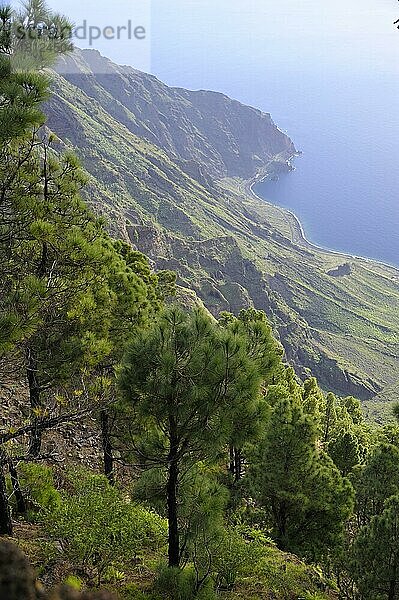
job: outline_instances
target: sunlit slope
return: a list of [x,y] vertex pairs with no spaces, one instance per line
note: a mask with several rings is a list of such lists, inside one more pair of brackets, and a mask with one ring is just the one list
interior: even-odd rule
[[[113,231],[125,237],[151,257],[157,267],[176,269],[182,284],[192,288],[213,312],[238,309],[252,304],[268,313],[280,335],[289,359],[301,375],[311,372],[318,376],[323,386],[343,394],[353,394],[371,402],[394,399],[399,372],[399,274],[396,270],[367,261],[316,250],[301,241],[296,223],[287,213],[252,196],[241,172],[235,173],[229,150],[224,156],[220,148],[211,148],[212,134],[218,144],[219,132],[208,133],[201,160],[204,165],[209,158],[213,166],[209,173],[196,170],[187,158],[181,160],[176,157],[177,139],[187,151],[192,135],[190,128],[177,132],[168,149],[155,135],[152,143],[142,132],[149,128],[155,134],[160,124],[160,105],[142,114],[142,123],[135,98],[142,87],[131,98],[131,111],[127,99],[120,100],[122,85],[114,72],[110,80],[98,78],[91,73],[69,80],[61,75],[54,75],[54,97],[48,108],[49,125],[66,145],[73,148],[80,156],[90,176],[87,197],[108,219]],[[262,170],[283,168],[293,151],[292,142],[271,125],[268,135],[277,135],[277,139],[255,143],[265,149]],[[231,114],[217,120],[224,135],[234,141],[236,126],[242,131],[245,108],[240,108],[240,124],[236,123],[236,106]],[[251,179],[259,159],[251,161],[250,140],[237,136],[240,140],[240,151],[246,158],[245,179]],[[201,96],[201,114],[206,115],[206,91]],[[215,164],[225,164],[219,179],[214,174]],[[208,113],[214,115],[214,97],[210,92]],[[173,94],[164,86],[168,101],[173,109]],[[180,93],[178,111],[183,119],[184,107]],[[146,74],[140,74],[141,87],[145,82]],[[193,105],[188,101],[188,116]],[[224,101],[226,111],[230,105]]]

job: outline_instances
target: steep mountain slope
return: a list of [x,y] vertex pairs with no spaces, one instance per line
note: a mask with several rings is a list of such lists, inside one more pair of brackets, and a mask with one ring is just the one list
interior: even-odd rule
[[74,57],[64,58],[59,62],[57,71],[89,96],[98,100],[111,116],[124,125],[134,134],[162,148],[189,174],[211,184],[211,178],[230,176],[253,177],[269,159],[283,151],[291,155],[296,152],[291,140],[277,129],[269,114],[244,106],[220,93],[200,91],[195,92],[167,86],[154,77],[140,72],[130,67],[117,66],[94,50],[75,51]]
[[269,116],[213,92],[192,92],[167,87],[156,79],[127,67],[118,67],[92,51],[82,51],[62,62],[54,76],[54,95],[47,109],[51,129],[80,155],[91,178],[86,196],[108,217],[111,228],[148,254],[158,268],[173,268],[178,272],[180,283],[192,288],[213,312],[238,309],[252,304],[268,313],[281,337],[289,359],[301,375],[312,371],[326,388],[371,401],[393,399],[399,378],[399,271],[372,262],[321,251],[307,244],[301,237],[297,224],[289,214],[256,198],[250,191],[248,182],[256,176],[287,168],[295,149],[290,139],[277,129]]

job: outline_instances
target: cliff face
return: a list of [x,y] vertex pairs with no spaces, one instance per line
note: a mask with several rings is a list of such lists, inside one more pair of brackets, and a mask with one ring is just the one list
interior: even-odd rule
[[155,267],[175,269],[182,288],[191,288],[215,315],[221,310],[239,311],[243,307],[254,305],[267,313],[284,346],[289,360],[302,377],[313,372],[325,388],[343,394],[353,394],[364,400],[392,399],[399,368],[399,280],[397,271],[357,259],[350,259],[350,270],[341,273],[342,257],[302,245],[297,232],[286,213],[250,195],[245,181],[259,171],[266,172],[287,167],[287,160],[296,151],[291,140],[277,129],[268,115],[212,92],[195,92],[167,87],[155,78],[126,67],[119,67],[92,51],[78,53],[60,63],[53,84],[54,94],[46,110],[49,117],[49,127],[61,138],[61,143],[72,148],[80,157],[90,177],[86,197],[95,208],[107,217],[112,231],[149,255]]
[[125,125],[131,132],[163,149],[191,176],[204,182],[208,178],[218,179],[226,176],[250,178],[271,159],[280,154],[287,158],[296,152],[292,141],[275,126],[270,115],[246,106],[219,93],[204,91],[192,91],[169,87],[154,77],[131,68],[116,65],[93,50],[75,51],[73,56],[61,59],[56,70],[67,80],[106,107],[109,114]]

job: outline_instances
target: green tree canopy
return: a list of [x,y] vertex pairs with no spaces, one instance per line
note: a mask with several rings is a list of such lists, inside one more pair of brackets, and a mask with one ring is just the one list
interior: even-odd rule
[[399,596],[399,496],[395,495],[388,500],[381,514],[374,516],[367,525],[362,528],[356,539],[352,550],[353,572],[362,598],[366,600],[397,600]]
[[222,330],[212,318],[202,309],[196,309],[188,314],[173,306],[164,312],[159,320],[147,331],[142,332],[130,345],[119,378],[124,399],[123,404],[127,419],[127,434],[130,438],[131,446],[144,467],[157,467],[165,472],[166,482],[165,498],[169,525],[169,566],[179,566],[182,554],[181,539],[181,521],[179,513],[179,490],[182,486],[185,474],[201,461],[216,461],[232,434],[234,414],[258,397],[260,390],[261,377],[252,361],[246,356],[245,344],[240,336]]
[[360,467],[356,470],[352,478],[356,492],[356,512],[358,521],[360,525],[366,524],[373,516],[381,514],[384,508],[385,501],[391,496],[399,493],[399,448],[390,444],[383,443],[377,446],[369,456],[364,466]]
[[0,138],[2,144],[30,135],[32,130],[41,126],[45,120],[40,104],[49,97],[49,78],[41,69],[51,66],[60,54],[64,54],[72,50],[70,22],[64,17],[51,11],[43,0],[28,0],[20,12],[16,12],[9,6],[0,7]]
[[331,460],[317,444],[318,429],[315,420],[305,413],[299,399],[287,397],[279,401],[275,406],[268,424],[266,434],[252,471],[253,487],[256,497],[269,514],[275,537],[280,548],[316,559],[336,546],[342,538],[344,524],[351,511],[353,505],[351,484],[343,478]]
[[263,433],[267,412],[267,405],[264,398],[270,386],[276,384],[284,375],[285,369],[282,362],[283,348],[273,335],[271,328],[264,312],[252,309],[242,310],[237,317],[229,313],[222,313],[219,322],[229,332],[241,338],[248,358],[254,365],[262,379],[262,386],[263,396],[254,396],[251,402],[237,404],[238,411],[232,411],[232,433],[230,441],[230,470],[236,482],[241,479],[245,458],[243,454],[244,447],[248,442],[255,443]]

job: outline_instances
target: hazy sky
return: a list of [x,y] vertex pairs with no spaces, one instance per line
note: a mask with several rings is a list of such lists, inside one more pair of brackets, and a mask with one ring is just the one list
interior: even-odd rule
[[283,58],[288,67],[311,68],[338,66],[342,68],[381,69],[399,74],[399,32],[392,23],[399,17],[399,3],[395,0],[179,0],[169,3],[162,0],[153,0],[152,38],[153,42],[153,68],[165,70],[166,65],[177,73],[186,71],[187,61],[193,61],[196,66],[206,71],[214,65],[215,70],[224,65],[228,68],[251,68],[251,62],[257,66],[264,61],[281,63]]
[[[297,65],[304,69],[308,66],[338,65],[343,68],[378,69],[399,73],[399,32],[392,23],[399,18],[399,3],[395,0],[155,0],[111,0],[113,1],[49,0],[51,7],[68,14],[77,25],[85,20],[92,26],[124,26],[129,19],[136,25],[144,25],[147,30],[147,41],[99,39],[92,44],[115,61],[154,71],[169,72],[172,78],[186,71],[190,63],[197,70],[198,80],[211,69],[250,67],[252,63],[277,60],[279,64],[283,55],[288,67]],[[83,47],[90,45],[86,40],[77,43]],[[152,62],[148,52],[152,49]]]

